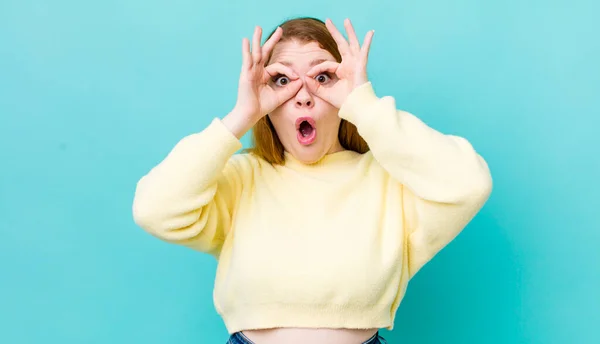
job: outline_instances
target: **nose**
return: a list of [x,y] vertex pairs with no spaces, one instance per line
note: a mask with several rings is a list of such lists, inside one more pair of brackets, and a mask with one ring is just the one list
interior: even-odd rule
[[314,100],[312,95],[308,89],[308,88],[305,82],[304,84],[301,88],[297,93],[295,97],[296,105],[296,107],[303,108],[312,108],[314,105]]

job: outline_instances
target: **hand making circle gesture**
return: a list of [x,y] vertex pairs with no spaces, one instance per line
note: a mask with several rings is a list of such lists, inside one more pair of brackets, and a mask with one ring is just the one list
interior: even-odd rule
[[[344,25],[348,36],[348,40],[340,33],[330,19],[326,19],[326,26],[336,42],[342,58],[341,64],[330,60],[317,65],[305,74],[311,78],[306,81],[314,94],[328,102],[339,109],[347,97],[356,87],[368,82],[367,73],[367,63],[370,46],[374,32],[374,30],[369,31],[365,37],[362,47],[360,45],[353,27],[349,19],[344,20]],[[338,80],[330,86],[322,85],[319,80],[311,79],[326,72],[336,76]]]
[[[280,63],[276,63],[265,66],[268,56],[282,35],[282,30],[279,26],[276,31],[261,48],[262,27],[256,26],[253,37],[252,50],[248,39],[244,38],[242,43],[243,61],[238,90],[238,97],[235,108],[253,121],[257,121],[264,116],[275,109],[296,94],[302,85],[302,81],[296,73],[288,67]],[[288,78],[282,78],[273,83],[273,79],[280,75],[284,75]]]

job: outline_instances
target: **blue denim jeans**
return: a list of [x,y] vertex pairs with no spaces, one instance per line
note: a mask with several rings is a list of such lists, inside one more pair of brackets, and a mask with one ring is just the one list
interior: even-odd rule
[[[249,339],[241,332],[237,332],[233,334],[232,334],[226,344],[256,344]],[[387,342],[383,337],[378,334],[380,333],[376,333],[370,338],[366,341],[361,344],[387,344]]]

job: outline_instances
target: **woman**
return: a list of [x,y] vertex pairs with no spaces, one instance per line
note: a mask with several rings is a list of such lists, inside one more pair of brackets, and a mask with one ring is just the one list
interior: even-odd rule
[[[160,239],[211,254],[218,259],[214,293],[215,306],[231,335],[230,343],[301,343],[326,344],[380,343],[379,328],[393,329],[394,316],[411,277],[465,227],[488,199],[493,184],[487,165],[466,139],[437,132],[408,112],[397,110],[393,97],[377,97],[367,77],[366,67],[373,31],[368,32],[361,47],[349,19],[344,22],[348,41],[328,19],[325,23],[311,18],[299,18],[282,23],[261,47],[261,28],[255,28],[251,50],[249,39],[242,40],[243,61],[236,105],[228,115],[215,119],[203,130],[183,138],[162,161],[138,182],[132,211],[137,224]],[[235,155],[242,146],[240,138],[253,127],[254,148]]]

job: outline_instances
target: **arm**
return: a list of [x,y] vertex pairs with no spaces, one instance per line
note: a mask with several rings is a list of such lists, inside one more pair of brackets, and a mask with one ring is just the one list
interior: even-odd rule
[[[252,51],[247,37],[242,40],[243,63],[238,86],[238,98],[234,110],[221,120],[215,119],[204,131],[189,136],[180,141],[164,160],[138,182],[133,207],[134,221],[147,231],[164,240],[181,244],[218,256],[224,240],[229,231],[235,206],[241,193],[243,179],[249,167],[237,158],[232,158],[233,154],[242,147],[240,139],[257,121],[295,95],[303,83],[291,68],[278,63],[265,66],[271,51],[282,35],[283,30],[279,27],[263,46],[260,45],[262,30],[258,25],[254,30]],[[292,81],[284,87],[279,87],[272,82],[272,77],[285,74]]]
[[369,146],[374,159],[394,178],[400,183],[403,191],[403,212],[408,253],[408,272],[411,277],[465,227],[485,203],[491,192],[492,182],[487,164],[475,151],[468,141],[461,137],[446,135],[432,129],[410,113],[397,110],[393,97],[377,98],[365,72],[374,31],[368,31],[361,47],[349,18],[343,22],[348,36],[348,40],[339,32],[331,20],[327,19],[326,25],[336,42],[342,58],[340,63],[327,61],[312,68],[306,75],[312,77],[327,72],[337,78],[327,78],[323,84],[309,78],[305,80],[313,93],[340,109],[339,116],[354,124]]
[[133,216],[136,223],[149,233],[163,240],[179,244],[217,256],[231,224],[231,216],[241,190],[241,172],[236,159],[232,159],[233,154],[242,146],[236,133],[242,134],[246,129],[242,124],[238,128],[228,127],[225,123],[241,123],[229,120],[234,116],[230,115],[221,120],[216,119],[203,131],[188,136],[180,140],[165,158],[137,183],[133,205]]
[[375,159],[403,188],[403,210],[406,221],[409,256],[409,273],[412,277],[416,272],[447,244],[456,237],[480,210],[489,197],[492,187],[492,180],[487,164],[466,139],[456,136],[443,134],[433,129],[408,112],[397,110],[395,100],[391,97],[378,98],[374,93],[371,83],[367,82],[353,90],[340,108],[339,115],[356,126],[360,134],[368,144]]

